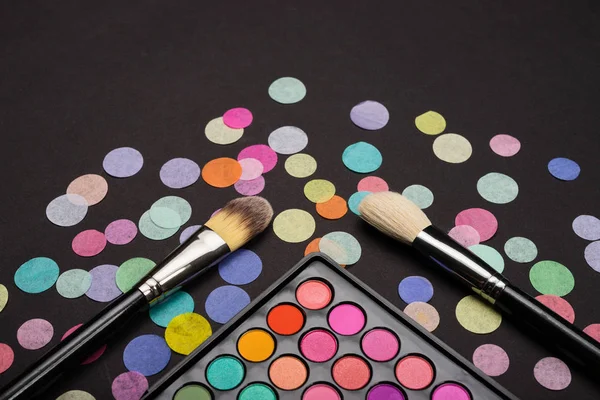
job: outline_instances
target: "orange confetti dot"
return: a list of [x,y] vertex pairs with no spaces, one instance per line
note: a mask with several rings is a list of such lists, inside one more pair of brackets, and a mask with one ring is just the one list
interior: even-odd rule
[[304,256],[306,256],[311,253],[315,252],[319,252],[319,243],[321,238],[315,238],[307,245],[304,254]]
[[206,164],[202,170],[202,177],[206,183],[212,186],[220,188],[228,187],[234,184],[240,179],[242,172],[242,168],[237,160],[224,157],[211,160]]
[[347,213],[348,209],[346,201],[340,196],[334,195],[331,199],[323,203],[316,203],[316,209],[317,213],[323,217],[331,220],[338,219],[342,217]]

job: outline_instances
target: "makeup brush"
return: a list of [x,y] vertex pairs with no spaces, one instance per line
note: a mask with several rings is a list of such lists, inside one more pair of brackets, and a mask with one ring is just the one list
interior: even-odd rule
[[142,279],[139,284],[116,299],[101,312],[46,354],[36,363],[7,386],[0,396],[0,400],[32,399],[59,377],[67,368],[79,365],[82,360],[102,345],[131,319],[141,311],[160,301],[209,269],[230,253],[238,249],[260,233],[268,226],[272,218],[273,211],[269,203],[261,197],[246,197],[232,200],[213,216],[191,237],[177,248]]
[[445,233],[434,226],[420,208],[402,195],[392,192],[378,192],[366,196],[360,204],[359,210],[363,219],[383,233],[403,243],[408,244],[430,259],[444,271],[494,305],[531,333],[535,333],[535,338],[545,342],[548,346],[557,350],[576,364],[597,377],[600,372],[600,348],[594,340],[563,318],[511,284],[508,280],[474,254],[453,240]]

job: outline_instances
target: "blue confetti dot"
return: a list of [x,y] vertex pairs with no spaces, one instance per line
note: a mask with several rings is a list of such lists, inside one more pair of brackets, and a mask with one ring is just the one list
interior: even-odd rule
[[149,376],[157,374],[165,368],[169,362],[171,357],[171,351],[166,342],[163,338],[157,335],[148,334],[137,337],[130,341],[126,347],[123,354],[123,361],[127,369],[131,371],[137,371],[145,376]]
[[408,304],[415,302],[427,302],[433,297],[433,287],[429,280],[420,276],[409,276],[401,281],[398,287],[398,293],[402,300]]
[[250,297],[244,290],[238,287],[226,285],[228,286],[222,286],[212,291],[207,298],[205,304],[206,313],[212,320],[218,323],[225,324],[246,306],[250,303]]
[[219,275],[228,283],[235,285],[242,285],[247,284],[255,280],[260,274],[262,270],[262,262],[259,256],[255,253],[249,250],[243,249],[239,249],[225,258],[219,265]]
[[361,215],[359,211],[359,206],[361,202],[367,195],[371,193],[372,192],[366,191],[360,191],[351,195],[349,199],[348,200],[348,206],[353,213],[360,216]]
[[382,163],[382,156],[379,150],[374,146],[365,142],[357,142],[347,147],[342,154],[342,160],[346,167],[351,170],[358,173],[369,173],[378,169]]
[[571,181],[576,179],[579,175],[581,170],[579,165],[575,161],[565,158],[559,157],[551,160],[548,164],[548,170],[555,178],[566,181]]
[[181,314],[192,312],[194,311],[194,301],[191,295],[181,290],[169,296],[165,301],[150,308],[149,313],[153,322],[162,327],[166,327],[172,319]]
[[21,265],[16,272],[14,276],[14,280],[17,287],[27,293],[40,293],[52,287],[57,280],[59,275],[59,267],[55,261],[46,257],[37,257],[29,260]]

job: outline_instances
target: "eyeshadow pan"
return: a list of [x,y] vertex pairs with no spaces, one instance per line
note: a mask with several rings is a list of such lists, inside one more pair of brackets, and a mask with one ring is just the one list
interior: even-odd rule
[[300,359],[295,356],[289,355],[284,355],[272,362],[269,368],[269,377],[274,385],[283,390],[295,390],[302,386],[306,381],[308,377],[308,370],[306,365]]
[[301,400],[341,400],[341,397],[339,393],[336,389],[329,385],[324,383],[318,383],[309,387],[304,393]]
[[332,291],[329,285],[322,281],[313,279],[304,282],[296,289],[296,297],[300,305],[311,310],[319,310],[325,308],[331,301],[333,296]]
[[432,395],[432,400],[471,400],[472,398],[468,390],[461,385],[456,383],[449,382],[441,385],[437,387],[434,391]]
[[395,386],[391,384],[387,383],[382,383],[375,386],[370,389],[367,395],[367,400],[406,400],[406,398],[401,390]]
[[172,400],[212,400],[213,398],[210,392],[207,388],[200,384],[191,384],[184,386],[178,390]]
[[292,304],[285,303],[272,307],[267,316],[267,323],[270,329],[271,329],[276,333],[282,335],[292,335],[300,331],[304,324],[305,319],[304,314],[298,307]]
[[329,313],[328,320],[330,327],[338,334],[347,336],[356,334],[362,330],[366,322],[366,318],[364,312],[357,305],[350,303],[343,303],[334,307]]
[[375,328],[366,333],[361,340],[361,347],[366,356],[375,361],[384,362],[393,359],[398,353],[400,346],[399,340],[396,335],[387,329],[383,328]]
[[210,363],[206,370],[206,378],[209,384],[216,389],[225,391],[230,390],[238,386],[243,381],[245,374],[245,370],[241,361],[232,356],[225,355],[216,358]]
[[240,400],[277,400],[277,396],[271,387],[265,384],[261,383],[252,383],[243,389],[240,393],[237,399]]
[[316,329],[308,332],[303,336],[300,342],[300,349],[303,356],[307,359],[314,362],[325,362],[333,358],[337,351],[337,341],[333,334],[323,329]]
[[346,355],[336,361],[333,366],[332,373],[333,378],[338,385],[344,389],[349,390],[358,390],[366,386],[370,380],[371,376],[371,370],[367,361],[358,356],[350,355]]
[[396,366],[395,373],[396,377],[400,383],[408,389],[419,390],[423,389],[430,385],[434,378],[434,371],[433,367],[429,361],[422,357],[417,355],[408,355],[399,361]]
[[238,353],[246,360],[252,362],[261,362],[267,360],[273,353],[275,349],[275,341],[271,334],[262,329],[251,329],[241,335],[237,343]]

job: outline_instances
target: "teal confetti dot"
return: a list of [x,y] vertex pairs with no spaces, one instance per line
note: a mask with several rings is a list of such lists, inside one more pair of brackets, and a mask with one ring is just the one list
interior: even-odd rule
[[573,290],[575,283],[574,277],[567,267],[555,261],[546,260],[538,262],[531,268],[529,276],[531,283],[536,290],[543,294],[550,294],[558,296],[565,296]]
[[160,207],[164,207],[169,208],[175,211],[180,215],[181,221],[180,226],[188,222],[191,216],[192,212],[192,208],[189,202],[182,198],[177,196],[165,196],[155,202],[150,208]]
[[478,180],[477,185],[477,189],[480,195],[486,200],[492,203],[499,204],[505,204],[511,202],[517,197],[519,190],[518,184],[510,177],[500,173],[493,172],[485,175]]
[[181,314],[193,312],[195,307],[193,297],[186,292],[181,290],[171,295],[164,301],[150,308],[149,313],[151,318],[154,323],[162,327],[166,327],[172,319]]
[[177,228],[178,229],[181,225],[181,218],[177,211],[167,207],[155,206],[150,209],[150,217],[153,223],[162,228],[169,229]]
[[537,257],[538,253],[536,245],[529,239],[522,237],[512,237],[506,242],[504,246],[504,250],[508,257],[512,260],[516,262],[523,263],[527,263],[533,261]]
[[138,223],[139,231],[147,238],[153,240],[163,240],[168,238],[172,236],[177,232],[178,228],[172,228],[168,229],[160,227],[153,222],[150,216],[150,211],[146,211],[140,218]]
[[407,187],[402,193],[402,195],[410,200],[423,210],[431,206],[434,200],[434,196],[431,190],[424,186],[416,184]]
[[374,146],[368,143],[360,141],[349,146],[343,151],[342,160],[346,167],[352,171],[359,173],[369,173],[378,169],[382,163],[382,156],[379,150]]
[[329,233],[323,236],[319,242],[319,250],[328,255],[338,263],[344,265],[351,265],[356,263],[360,258],[362,253],[362,249],[357,239],[347,232],[338,231]]
[[17,287],[27,293],[40,293],[52,287],[57,280],[59,275],[59,267],[55,261],[46,257],[36,257],[22,264],[16,272],[14,276],[14,280]]
[[293,77],[283,77],[276,80],[269,86],[268,91],[270,97],[277,102],[283,104],[292,104],[301,101],[305,96],[307,92],[305,85],[299,80]]
[[486,245],[480,244],[479,244],[468,247],[468,249],[479,257],[489,265],[495,270],[500,273],[502,273],[505,265],[504,260],[502,256],[498,251],[491,247]]
[[348,206],[353,213],[360,216],[359,206],[362,201],[367,195],[371,194],[371,192],[367,191],[362,191],[352,194],[348,200]]
[[238,386],[244,378],[245,372],[243,365],[237,358],[230,356],[220,356],[210,363],[206,371],[206,377],[209,384],[218,390],[224,390],[222,391],[230,390]]
[[87,271],[80,269],[73,269],[64,272],[59,277],[56,283],[57,292],[63,297],[68,298],[77,298],[83,296],[91,286],[92,278],[91,274]]

